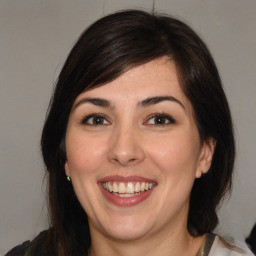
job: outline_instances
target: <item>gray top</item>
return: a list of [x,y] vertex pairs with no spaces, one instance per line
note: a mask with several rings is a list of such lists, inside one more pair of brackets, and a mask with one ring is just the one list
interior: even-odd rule
[[210,233],[207,233],[205,237],[204,241],[199,251],[196,256],[254,256],[254,255],[244,243],[236,242],[237,243],[229,242],[228,242],[221,237],[218,236]]

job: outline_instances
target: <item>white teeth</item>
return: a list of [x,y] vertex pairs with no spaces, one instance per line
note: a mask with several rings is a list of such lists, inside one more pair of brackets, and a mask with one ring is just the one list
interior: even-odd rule
[[[121,193],[125,193],[126,192],[126,188],[124,183],[121,182],[119,185],[119,191],[117,192]],[[111,192],[111,191],[110,190],[110,192]]]
[[135,193],[136,192],[140,192],[140,186],[139,182],[137,182],[134,188]]
[[[155,183],[141,182],[135,182],[137,183],[131,182],[127,182],[129,183],[120,182],[118,185],[118,182],[105,182],[101,185],[103,185],[103,188],[112,193],[116,195],[118,195],[122,197],[127,197],[136,195],[151,189],[155,186]],[[120,195],[123,194],[122,196]]]
[[130,182],[127,184],[126,193],[132,193],[133,195],[134,191],[134,187],[133,183]]
[[109,192],[112,192],[113,190],[113,188],[111,184],[110,183],[109,181],[107,184],[107,188]]
[[141,191],[142,193],[145,189],[145,182],[142,182],[141,187]]
[[113,184],[113,192],[118,192],[118,187],[115,181]]
[[137,194],[131,193],[122,193],[124,194],[116,193],[112,193],[115,195],[121,197],[132,197],[138,194],[137,192]]

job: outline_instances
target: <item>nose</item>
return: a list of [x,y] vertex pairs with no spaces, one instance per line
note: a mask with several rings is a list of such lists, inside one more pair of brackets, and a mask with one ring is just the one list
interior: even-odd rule
[[129,128],[120,127],[119,129],[114,129],[111,134],[110,139],[108,154],[107,153],[108,160],[114,163],[124,167],[127,166],[133,166],[143,161],[145,157],[145,154],[143,148],[143,144],[140,138],[139,132],[134,128],[131,127]]

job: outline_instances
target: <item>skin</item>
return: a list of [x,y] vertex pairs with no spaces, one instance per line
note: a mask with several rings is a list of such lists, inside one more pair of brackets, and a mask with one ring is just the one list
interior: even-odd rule
[[[86,91],[79,95],[75,101],[69,118],[66,136],[67,161],[65,165],[66,174],[71,177],[72,183],[76,194],[81,204],[88,216],[92,241],[90,255],[100,256],[105,255],[159,255],[160,250],[162,256],[178,255],[196,255],[203,241],[203,237],[193,238],[187,231],[187,222],[190,194],[195,178],[200,178],[202,173],[206,173],[210,166],[214,150],[214,143],[201,142],[194,118],[192,106],[182,91],[179,83],[175,64],[166,57],[163,57],[131,69],[113,81],[103,86]],[[138,204],[128,207],[117,206],[104,197],[98,183],[99,180],[110,175],[118,175],[124,177],[137,175],[155,181],[157,185],[148,198]],[[164,96],[172,97],[173,100],[163,100],[157,103],[145,105],[141,104],[146,98]],[[109,106],[97,106],[92,102],[85,101],[89,98],[100,98],[108,101]],[[157,123],[156,113],[168,115],[171,119],[162,116]],[[100,119],[86,117],[96,113],[101,115]],[[98,121],[100,125],[93,125],[93,121]]]

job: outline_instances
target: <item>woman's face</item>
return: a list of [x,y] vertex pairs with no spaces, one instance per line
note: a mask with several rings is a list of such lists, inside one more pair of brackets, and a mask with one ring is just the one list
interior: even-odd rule
[[193,115],[192,107],[180,88],[175,65],[164,57],[131,69],[106,85],[81,93],[75,101],[69,118],[66,137],[67,160],[65,166],[66,174],[70,176],[76,194],[82,206],[87,214],[92,235],[101,235],[119,239],[130,240],[149,236],[153,234],[166,234],[178,229],[186,229],[190,193],[195,179],[200,177],[202,172],[206,172],[209,168],[213,149],[206,143],[201,143]]

